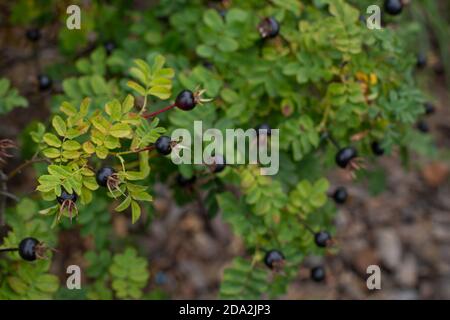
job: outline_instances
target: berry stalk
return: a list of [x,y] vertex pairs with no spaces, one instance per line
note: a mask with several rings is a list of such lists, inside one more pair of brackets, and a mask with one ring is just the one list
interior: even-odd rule
[[146,119],[152,118],[161,113],[165,112],[174,108],[175,106],[176,108],[176,104],[172,104],[160,110],[147,114],[142,115],[143,118]]
[[0,249],[0,252],[12,252],[17,251],[20,249],[18,248],[2,248],[4,249]]

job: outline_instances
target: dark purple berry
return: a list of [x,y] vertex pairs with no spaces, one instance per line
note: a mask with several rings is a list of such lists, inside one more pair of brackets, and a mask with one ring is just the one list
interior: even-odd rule
[[322,266],[318,266],[311,269],[311,279],[316,282],[321,282],[325,279],[326,275],[325,270]]
[[429,127],[427,123],[425,121],[421,120],[418,123],[417,121],[416,127],[420,132],[424,133],[428,133],[429,131]]
[[193,175],[189,178],[187,178],[181,174],[178,174],[176,178],[176,180],[179,186],[182,187],[186,187],[190,186],[194,184],[196,180],[196,177],[197,176]]
[[331,240],[331,236],[328,232],[324,231],[320,231],[314,234],[314,240],[316,245],[323,248],[327,246],[328,242]]
[[109,55],[115,50],[116,46],[114,42],[110,41],[109,41],[105,43],[104,42],[104,47],[107,54],[108,55]]
[[345,187],[338,187],[333,194],[333,198],[336,203],[339,204],[344,204],[346,201],[348,197],[348,195],[347,191]]
[[226,162],[223,156],[219,154],[214,156],[214,161],[213,168],[214,168],[213,172],[216,173],[222,172],[225,168],[226,166]]
[[[264,123],[262,124],[261,124],[255,128],[257,132],[257,135],[263,134],[269,136],[271,135],[271,128],[269,124],[265,123]],[[265,132],[260,132],[260,130],[265,130]]]
[[391,15],[398,15],[402,12],[403,8],[403,4],[401,0],[385,0],[384,4],[384,8],[387,13]]
[[57,199],[58,203],[62,205],[64,202],[68,200],[73,202],[74,203],[77,201],[78,197],[78,195],[74,192],[71,194],[70,194],[64,189],[63,189],[60,196],[57,196]]
[[382,156],[385,152],[385,151],[381,146],[379,142],[375,141],[371,143],[371,148],[374,155],[378,156]]
[[39,89],[40,91],[44,91],[50,89],[52,85],[52,81],[51,78],[46,75],[38,75],[37,81],[38,80]]
[[109,167],[103,167],[99,169],[96,174],[96,180],[99,185],[105,187],[108,185],[108,180],[111,176],[115,174],[116,172],[113,168]]
[[158,152],[163,155],[167,155],[171,153],[172,149],[172,142],[170,137],[168,136],[160,136],[156,141],[155,143],[155,147]]
[[434,114],[435,113],[435,109],[434,105],[430,102],[426,102],[424,105],[425,110],[425,114],[428,115]]
[[266,254],[264,258],[264,262],[267,267],[273,270],[273,269],[277,269],[283,265],[285,257],[284,256],[280,251],[276,250],[271,250],[266,253]]
[[275,38],[279,33],[280,29],[280,25],[279,24],[274,18],[270,17],[268,17],[261,21],[261,22],[258,26],[258,30],[260,34],[263,39],[271,38]]
[[195,107],[197,103],[193,92],[189,90],[182,90],[178,95],[175,102],[175,105],[179,108],[185,111],[187,111],[191,110]]
[[357,152],[355,148],[351,147],[345,147],[347,148],[340,149],[336,155],[335,160],[337,165],[342,168],[346,168],[352,159],[356,158],[357,156]]
[[425,54],[423,53],[421,53],[417,55],[417,60],[416,64],[417,68],[422,69],[426,67],[427,63],[427,58]]
[[32,261],[36,260],[37,257],[36,252],[36,247],[39,243],[40,242],[36,239],[31,237],[27,237],[22,240],[19,244],[19,249],[18,251],[21,258],[27,261]]
[[34,42],[38,41],[41,37],[41,33],[39,29],[37,28],[33,28],[26,30],[25,36],[26,34],[27,39],[33,42]]

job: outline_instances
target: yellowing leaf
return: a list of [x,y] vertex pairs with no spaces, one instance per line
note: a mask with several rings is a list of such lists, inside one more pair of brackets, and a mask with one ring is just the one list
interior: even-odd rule
[[56,158],[60,157],[60,150],[55,148],[48,148],[46,149],[45,149],[41,152],[48,158]]
[[52,124],[57,133],[61,136],[65,136],[66,132],[67,132],[67,128],[66,124],[63,119],[59,116],[55,116],[52,121]]
[[95,151],[95,146],[91,143],[93,142],[87,141],[84,144],[83,142],[83,147],[82,145],[84,151],[89,154],[93,154]]
[[43,137],[44,142],[50,146],[55,147],[60,147],[62,143],[61,142],[59,138],[55,135],[51,133],[46,133]]
[[129,125],[124,123],[115,123],[111,128],[109,132],[110,135],[117,138],[123,138],[131,134],[131,129]]
[[141,214],[141,209],[139,205],[136,201],[132,201],[131,203],[132,211],[132,223],[134,224],[139,218]]
[[62,145],[64,150],[72,151],[77,150],[81,148],[81,144],[78,142],[74,140],[67,140],[69,141],[65,141]]

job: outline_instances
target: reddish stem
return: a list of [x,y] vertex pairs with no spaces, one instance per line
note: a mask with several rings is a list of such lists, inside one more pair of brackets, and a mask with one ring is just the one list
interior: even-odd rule
[[159,114],[167,111],[175,107],[176,105],[177,104],[172,104],[158,111],[157,111],[144,115],[141,116],[146,119],[154,117]]

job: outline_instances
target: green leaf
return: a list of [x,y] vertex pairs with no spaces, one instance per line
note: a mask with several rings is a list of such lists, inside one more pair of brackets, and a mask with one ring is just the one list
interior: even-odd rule
[[27,284],[24,281],[17,277],[12,276],[7,278],[7,281],[9,285],[15,292],[20,294],[24,294],[27,292],[28,288]]
[[114,99],[114,100],[107,103],[105,107],[105,110],[107,114],[111,116],[112,120],[117,121],[119,121],[121,118],[122,112],[121,108],[122,109],[120,102],[116,99]]
[[106,156],[107,158],[109,152],[107,148],[103,146],[97,146],[96,151],[97,156],[101,159],[106,159]]
[[62,103],[60,108],[61,112],[62,112],[68,116],[73,116],[77,114],[77,109],[70,104],[70,103],[65,101],[65,102]]
[[131,202],[132,214],[132,223],[134,224],[139,218],[141,214],[141,209],[139,205],[136,201],[132,200]]
[[208,9],[210,10],[206,10],[203,16],[203,20],[206,25],[215,31],[219,32],[223,30],[224,26],[224,23],[222,18],[217,11],[218,10]]
[[52,124],[57,133],[61,136],[65,136],[67,131],[67,127],[66,124],[63,119],[59,116],[55,116],[52,121]]
[[228,37],[223,37],[218,44],[218,47],[221,51],[226,52],[231,52],[235,51],[239,48],[239,44],[235,39]]
[[49,158],[57,158],[61,156],[60,150],[55,148],[46,148],[48,149],[44,149],[42,152],[44,155],[45,156]]
[[81,144],[78,142],[74,140],[66,140],[62,145],[64,150],[72,151],[79,150],[81,148]]
[[60,139],[55,135],[51,133],[46,133],[43,137],[44,142],[50,146],[58,148],[59,147],[61,147],[62,143]]
[[111,128],[109,132],[110,135],[117,138],[123,138],[129,136],[131,133],[131,129],[129,125],[124,123],[115,123]]
[[127,95],[127,96],[124,101],[122,105],[122,113],[127,113],[131,111],[134,107],[135,98],[131,95]]
[[146,91],[144,87],[135,82],[130,80],[130,81],[127,82],[127,86],[137,92],[140,96],[144,96],[146,95]]
[[120,212],[121,212],[127,209],[131,204],[132,199],[131,198],[130,196],[127,196],[124,201],[115,208],[115,211]]
[[164,86],[155,86],[151,88],[150,88],[147,93],[151,95],[155,96],[163,100],[170,98],[171,94],[171,89]]

